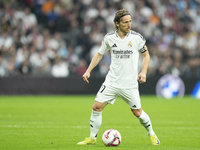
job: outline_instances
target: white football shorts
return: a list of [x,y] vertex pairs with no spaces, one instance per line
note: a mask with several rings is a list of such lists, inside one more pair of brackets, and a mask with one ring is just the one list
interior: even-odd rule
[[103,103],[107,102],[108,103],[112,105],[113,105],[115,101],[118,96],[124,100],[130,107],[132,109],[137,109],[141,108],[141,102],[138,89],[124,89],[116,88],[102,84],[102,85],[99,90],[96,96],[95,101],[97,101]]

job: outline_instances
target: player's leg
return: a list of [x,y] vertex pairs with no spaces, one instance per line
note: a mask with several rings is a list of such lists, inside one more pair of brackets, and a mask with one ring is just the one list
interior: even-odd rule
[[152,135],[154,135],[155,134],[153,130],[150,118],[147,113],[146,113],[141,109],[143,108],[137,109],[133,109],[131,108],[132,113],[138,118],[140,123],[144,126],[147,131],[149,136]]
[[81,145],[91,145],[96,144],[96,140],[98,131],[102,123],[102,112],[105,107],[108,103],[111,104],[113,104],[116,99],[116,95],[114,94],[114,90],[111,88],[107,87],[104,85],[103,84],[99,91],[95,99],[94,105],[93,105],[92,109],[92,113],[90,119],[90,137],[85,139],[85,140],[76,144]]
[[132,113],[138,118],[140,123],[144,126],[147,131],[148,135],[149,136],[151,141],[153,145],[159,145],[160,143],[160,142],[155,133],[153,130],[150,118],[147,113],[146,113],[141,109],[143,108],[137,109],[133,109],[131,108]]
[[77,143],[77,145],[92,145],[96,144],[96,140],[98,131],[102,123],[102,112],[104,108],[107,104],[106,102],[104,103],[100,103],[102,102],[95,101],[92,108],[92,113],[90,119],[90,136],[89,138],[85,138],[85,140]]
[[[138,118],[140,123],[144,126],[147,131],[147,132],[151,139],[153,145],[159,145],[160,143],[153,130],[150,118],[142,109],[141,106],[141,102],[138,89],[129,89],[131,90],[127,89],[129,90],[122,90],[120,94],[120,98],[121,96],[122,98],[130,107],[133,114]],[[156,141],[154,140],[155,138],[156,140]]]
[[96,101],[95,101],[92,109],[92,113],[90,119],[90,138],[94,140],[97,138],[97,134],[100,127],[102,123],[102,112],[104,108],[107,104],[107,102],[103,103]]

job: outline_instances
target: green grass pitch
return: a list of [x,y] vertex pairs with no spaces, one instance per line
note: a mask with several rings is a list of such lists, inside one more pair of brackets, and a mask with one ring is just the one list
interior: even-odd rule
[[[103,112],[103,119],[101,128],[100,128],[96,145],[82,146],[75,145],[80,141],[89,136],[89,122],[95,95],[66,95],[62,96],[0,96],[0,150],[55,150],[112,150],[116,149],[121,150],[200,150],[200,101],[187,96],[181,99],[177,98],[169,100],[163,99],[159,99],[154,96],[141,96],[143,110],[149,114],[155,131],[161,142],[161,145],[157,146],[152,146],[145,130],[140,124],[137,118],[133,116],[127,104],[122,99],[118,98],[114,105],[108,105]],[[101,137],[104,131],[111,128],[117,129],[121,133],[122,141],[118,147],[105,147],[101,141]]]

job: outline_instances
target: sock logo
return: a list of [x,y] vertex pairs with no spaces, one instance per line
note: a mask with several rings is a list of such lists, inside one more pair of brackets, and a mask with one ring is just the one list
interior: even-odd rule
[[92,129],[93,127],[92,123],[95,121],[91,120],[90,121],[91,123],[90,126]]

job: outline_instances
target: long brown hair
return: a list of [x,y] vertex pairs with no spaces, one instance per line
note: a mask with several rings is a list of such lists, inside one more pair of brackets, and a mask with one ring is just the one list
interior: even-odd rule
[[118,29],[117,25],[116,27],[116,22],[119,23],[120,23],[122,17],[126,15],[130,15],[131,17],[131,14],[127,11],[129,10],[122,8],[124,9],[119,10],[116,12],[114,20],[115,28]]

